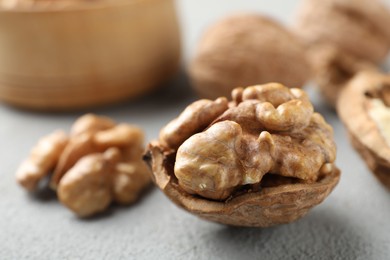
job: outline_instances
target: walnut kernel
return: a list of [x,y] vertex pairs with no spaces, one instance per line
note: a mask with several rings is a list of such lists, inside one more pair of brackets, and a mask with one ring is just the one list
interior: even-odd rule
[[61,202],[81,217],[89,217],[106,209],[113,201],[120,204],[130,204],[137,200],[141,193],[150,182],[147,165],[142,160],[144,135],[141,129],[132,125],[124,124],[117,124],[109,118],[87,114],[76,121],[72,127],[69,138],[62,132],[57,132],[47,137],[43,138],[33,150],[29,159],[22,164],[17,174],[18,181],[28,190],[34,190],[41,179],[48,175],[55,168],[50,181],[50,187],[56,191]]
[[59,130],[54,132],[51,134],[40,139],[36,145],[32,150],[28,158],[21,164],[16,173],[16,177],[18,182],[27,190],[32,191],[36,189],[38,184],[40,180],[49,175],[51,170],[53,170],[56,164],[68,141],[68,137],[64,132]]

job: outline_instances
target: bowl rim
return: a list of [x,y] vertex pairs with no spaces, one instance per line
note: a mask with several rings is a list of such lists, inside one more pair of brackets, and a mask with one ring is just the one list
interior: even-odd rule
[[99,10],[119,7],[133,5],[138,5],[146,2],[173,2],[173,0],[100,0],[92,1],[80,0],[79,3],[68,5],[63,5],[68,1],[61,1],[49,5],[41,3],[37,3],[36,5],[28,7],[24,7],[4,8],[0,3],[0,15],[7,14],[19,14],[42,13],[56,13],[69,12],[80,11]]

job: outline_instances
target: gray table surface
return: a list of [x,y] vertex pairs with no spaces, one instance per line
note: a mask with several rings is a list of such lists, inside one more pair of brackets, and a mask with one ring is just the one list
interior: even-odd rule
[[[159,129],[168,121],[177,115],[188,103],[196,98],[184,73],[180,73],[177,77],[157,92],[139,100],[105,108],[62,114],[28,112],[0,104],[0,259],[261,259],[390,259],[390,193],[377,181],[351,146],[342,125],[334,112],[325,106],[316,92],[309,88],[310,95],[316,107],[334,127],[338,151],[337,165],[343,170],[340,183],[329,197],[302,219],[294,223],[265,229],[228,227],[202,220],[176,207],[157,188],[153,189],[138,203],[131,207],[111,207],[107,214],[88,220],[80,220],[58,202],[53,194],[46,192],[33,196],[29,195],[15,183],[14,172],[21,160],[25,157],[38,138],[58,128],[68,129],[76,118],[84,112],[92,112],[112,117],[118,121],[134,123],[144,127],[149,140],[157,137]],[[184,63],[188,61],[197,40],[207,24],[234,10],[256,10],[277,18],[284,22],[290,21],[292,12],[297,2],[281,0],[273,1],[236,1],[182,0],[177,3],[183,32]]]

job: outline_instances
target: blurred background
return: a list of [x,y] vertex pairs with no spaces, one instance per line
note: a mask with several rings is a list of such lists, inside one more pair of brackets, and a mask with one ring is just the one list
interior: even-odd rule
[[[159,3],[166,14],[177,14],[179,31],[175,30],[174,19],[163,25],[152,18],[160,9],[148,12],[146,23],[150,31],[143,30],[135,19],[142,14],[141,8],[133,12],[134,19],[121,12],[107,15],[100,13],[90,17],[81,11],[75,11],[72,22],[67,23],[64,15],[58,20],[45,12],[40,15],[49,30],[55,30],[50,21],[62,23],[69,29],[65,35],[58,31],[57,40],[69,34],[82,33],[88,19],[99,21],[96,31],[110,32],[117,29],[106,27],[101,21],[108,21],[115,16],[122,25],[121,30],[126,30],[127,18],[131,24],[131,34],[123,36],[129,42],[148,33],[158,37],[146,42],[138,41],[136,47],[147,45],[150,56],[136,52],[126,53],[137,58],[125,60],[115,51],[115,60],[110,56],[109,47],[104,44],[91,45],[90,49],[102,54],[99,59],[105,72],[118,72],[119,64],[137,68],[137,64],[144,64],[145,71],[134,71],[134,78],[142,74],[138,87],[146,80],[149,87],[139,92],[129,93],[125,85],[118,84],[116,95],[100,104],[94,103],[108,96],[95,87],[100,82],[88,81],[85,89],[81,90],[77,73],[72,72],[76,67],[70,63],[66,65],[74,81],[62,80],[61,75],[57,77],[39,77],[41,84],[34,83],[34,75],[45,75],[46,63],[23,78],[11,73],[11,69],[27,67],[37,55],[25,56],[8,53],[8,47],[28,52],[35,45],[29,41],[39,42],[39,48],[44,49],[50,41],[39,41],[33,33],[42,31],[28,21],[37,21],[32,16],[41,11],[26,12],[26,8],[31,8],[31,4],[21,7],[22,11],[12,14],[13,3],[7,4],[5,10],[0,10],[0,58],[7,62],[0,63],[0,75],[6,83],[18,82],[16,91],[9,83],[0,88],[0,95],[5,102],[0,103],[0,198],[0,258],[5,259],[183,259],[258,259],[388,259],[390,255],[390,194],[376,179],[349,143],[346,133],[334,110],[323,99],[310,80],[305,86],[315,107],[334,128],[338,152],[337,164],[342,171],[341,181],[329,198],[302,219],[292,224],[263,229],[241,228],[232,228],[204,221],[176,207],[157,188],[153,189],[136,205],[129,207],[113,207],[105,214],[89,220],[80,220],[57,202],[54,194],[47,191],[35,195],[28,194],[16,184],[14,174],[20,162],[28,156],[30,150],[39,138],[57,129],[69,130],[72,124],[79,116],[90,112],[111,117],[118,122],[136,124],[145,130],[147,141],[157,138],[160,128],[174,118],[191,102],[199,98],[193,89],[187,73],[187,67],[195,54],[196,47],[203,33],[214,23],[229,14],[248,11],[265,15],[277,20],[287,27],[291,27],[300,0],[246,1],[177,0],[172,6]],[[64,89],[73,88],[72,97],[66,102],[78,102],[72,109],[54,108],[49,97],[39,94],[40,102],[31,104],[35,92],[26,91],[31,86],[41,92],[62,95]],[[150,68],[147,64],[147,57],[159,57],[173,67],[162,65],[168,70],[149,77]],[[65,59],[69,53],[56,49],[53,53],[59,59]],[[50,86],[54,82],[61,92],[51,92],[43,85]],[[75,46],[83,46],[84,42],[78,42],[76,38],[70,42]],[[86,106],[82,106],[84,98],[94,101]],[[127,1],[121,0],[113,5],[126,6]],[[380,65],[387,71],[388,58]],[[73,11],[73,3],[61,7]],[[83,67],[87,61],[81,58],[77,64]],[[20,31],[13,36],[11,24]],[[51,66],[53,75],[62,69]],[[113,82],[111,78],[107,78],[107,87]],[[110,1],[99,1],[98,5],[104,4]],[[75,17],[81,17],[80,24]],[[13,99],[20,94],[21,99]],[[83,4],[81,10],[87,10]]]

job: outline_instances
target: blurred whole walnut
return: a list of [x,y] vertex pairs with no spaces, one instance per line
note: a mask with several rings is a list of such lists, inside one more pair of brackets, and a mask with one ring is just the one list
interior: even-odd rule
[[331,45],[319,44],[311,47],[308,51],[308,57],[312,67],[313,73],[313,79],[317,85],[322,95],[322,96],[329,105],[334,108],[336,104],[341,91],[355,75],[362,71],[377,71],[378,67],[370,61],[358,58],[340,50]]
[[298,87],[303,85],[310,76],[310,70],[304,54],[304,48],[297,38],[283,26],[268,18],[255,14],[237,14],[223,19],[208,29],[199,43],[194,57],[189,66],[189,73],[194,87],[201,96],[208,98],[215,98],[221,96],[228,96],[235,87],[272,82],[280,82],[290,87]]
[[329,44],[334,46],[341,51],[363,60],[367,60],[375,63],[379,63],[384,60],[388,52],[390,44],[390,15],[389,11],[383,3],[379,0],[303,0],[301,5],[298,11],[294,30],[301,38],[304,42],[310,46],[314,44]]
[[[333,129],[328,125],[320,114],[314,112],[313,107],[304,91],[296,88],[290,89],[278,83],[271,83],[232,90],[232,99],[227,107],[225,98],[219,98],[215,100],[199,100],[188,106],[180,115],[161,130],[159,140],[149,143],[145,158],[153,169],[153,180],[174,203],[203,218],[225,224],[239,226],[252,226],[263,227],[292,222],[306,214],[309,209],[323,201],[336,185],[339,179],[340,172],[334,164],[336,153],[336,146],[333,139]],[[171,139],[179,134],[180,138]]]

